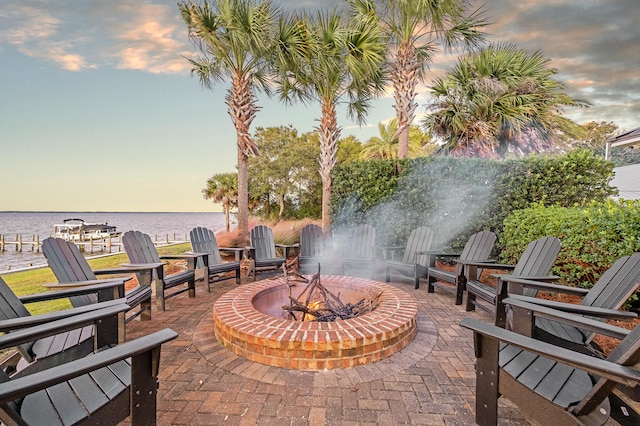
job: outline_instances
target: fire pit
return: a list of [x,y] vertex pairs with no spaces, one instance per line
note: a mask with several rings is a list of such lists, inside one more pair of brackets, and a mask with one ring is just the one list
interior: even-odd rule
[[[413,298],[405,292],[385,284],[362,278],[339,276],[322,276],[322,284],[347,302],[358,300],[370,292],[382,292],[378,306],[372,311],[351,319],[328,322],[294,321],[283,317],[282,306],[288,304],[289,289],[285,278],[266,280],[242,286],[225,294],[216,301],[213,310],[215,335],[222,344],[238,355],[253,361],[271,366],[305,370],[318,370],[351,367],[377,361],[388,357],[408,345],[416,334],[417,304]],[[291,289],[300,292],[305,287]]]

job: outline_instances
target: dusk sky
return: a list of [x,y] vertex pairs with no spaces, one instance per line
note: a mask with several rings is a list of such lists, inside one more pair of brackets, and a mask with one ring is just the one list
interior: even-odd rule
[[[0,211],[155,211],[180,212],[221,211],[220,207],[203,199],[201,191],[211,175],[236,171],[236,133],[223,101],[229,83],[219,83],[212,92],[202,88],[197,79],[190,76],[187,59],[194,51],[174,0],[3,0],[0,6]],[[491,25],[487,28],[489,42],[511,42],[532,52],[539,49],[559,71],[557,78],[565,83],[569,94],[593,104],[589,110],[565,110],[566,115],[581,124],[591,121],[613,121],[622,131],[640,126],[640,8],[637,0],[488,0],[484,2]],[[285,106],[260,95],[260,110],[251,128],[290,125],[302,132],[312,131],[321,113],[318,105]],[[377,124],[394,117],[393,102],[390,95],[375,102],[365,127],[355,126],[341,108],[339,119],[343,137],[352,134],[363,142],[377,134]],[[279,0],[275,2],[290,10],[341,5],[342,1]],[[455,62],[455,56],[439,55],[432,67],[433,76],[440,75]],[[420,88],[418,113],[423,114],[429,82]]]

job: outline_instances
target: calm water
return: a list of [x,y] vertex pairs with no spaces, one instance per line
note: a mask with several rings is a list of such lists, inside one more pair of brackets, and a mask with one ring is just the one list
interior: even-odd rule
[[[136,230],[149,234],[152,239],[165,240],[168,234],[170,240],[188,240],[188,234],[191,229],[197,226],[207,227],[215,232],[224,230],[224,213],[161,213],[67,212],[0,212],[0,234],[5,236],[5,241],[15,241],[16,235],[21,235],[24,241],[31,241],[33,235],[39,236],[40,240],[52,236],[54,224],[62,224],[65,219],[74,218],[79,218],[87,222],[106,223],[117,227],[117,231],[124,232],[131,230]],[[47,264],[42,253],[31,252],[30,246],[25,245],[22,252],[17,252],[13,245],[7,245],[6,252],[0,252],[0,273],[4,272],[9,268],[13,270],[28,267],[30,263],[34,266]],[[94,249],[94,255],[101,254]]]

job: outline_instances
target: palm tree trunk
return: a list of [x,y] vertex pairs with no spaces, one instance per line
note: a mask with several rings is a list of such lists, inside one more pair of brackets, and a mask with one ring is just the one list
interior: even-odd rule
[[396,60],[392,67],[391,77],[394,89],[394,98],[395,102],[394,107],[396,111],[398,124],[398,129],[395,136],[398,137],[398,158],[400,159],[408,157],[409,137],[409,128],[415,116],[415,110],[418,106],[415,102],[416,92],[416,88],[419,81],[418,72],[418,60],[414,47],[407,45],[400,45]]
[[248,214],[248,167],[247,163],[248,155],[259,155],[259,150],[253,141],[249,132],[250,126],[259,108],[256,104],[256,100],[251,89],[250,81],[241,75],[235,75],[232,84],[231,88],[227,94],[225,101],[228,107],[228,112],[232,119],[237,133],[238,159],[238,224],[240,244],[245,245],[249,245]]
[[331,171],[336,162],[337,154],[337,144],[340,134],[340,130],[337,125],[337,120],[334,102],[323,102],[322,107],[322,117],[320,126],[318,130],[320,135],[321,147],[320,170],[322,185],[322,226],[324,235],[328,235],[331,223],[330,214],[331,184]]
[[240,149],[238,149],[238,219],[239,241],[239,247],[248,246],[249,244],[248,213],[248,176],[247,155]]
[[230,204],[229,202],[225,202],[223,207],[224,209],[225,214],[225,218],[226,232],[229,233],[230,231]]

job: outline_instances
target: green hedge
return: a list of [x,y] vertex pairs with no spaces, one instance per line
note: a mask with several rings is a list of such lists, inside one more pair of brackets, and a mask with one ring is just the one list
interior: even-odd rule
[[601,203],[592,203],[587,207],[576,207],[572,208],[536,206],[514,212],[505,220],[503,238],[510,243],[505,245],[501,253],[501,260],[511,263],[515,262],[530,241],[545,236],[557,236],[562,242],[562,249],[552,272],[557,274],[568,284],[586,288],[590,288],[598,279],[618,258],[640,251],[640,201],[615,201],[609,200]]
[[608,185],[614,165],[586,150],[578,150],[556,157],[530,156],[520,160],[498,161],[494,160],[445,157],[431,157],[400,161],[386,160],[354,162],[334,168],[332,190],[332,225],[335,231],[361,223],[369,222],[377,228],[379,244],[402,244],[413,228],[423,225],[431,226],[436,232],[435,247],[460,249],[472,233],[481,230],[492,230],[498,235],[500,248],[509,240],[501,236],[504,220],[512,211],[529,207],[534,204],[568,206],[583,205],[591,201],[602,201],[616,192]]

